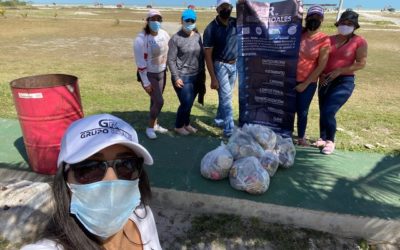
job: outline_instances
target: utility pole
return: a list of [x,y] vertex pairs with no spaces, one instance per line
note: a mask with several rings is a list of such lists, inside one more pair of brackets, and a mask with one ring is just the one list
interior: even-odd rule
[[340,17],[341,11],[343,4],[343,0],[340,0],[339,4],[338,11],[336,19],[336,21],[338,21]]

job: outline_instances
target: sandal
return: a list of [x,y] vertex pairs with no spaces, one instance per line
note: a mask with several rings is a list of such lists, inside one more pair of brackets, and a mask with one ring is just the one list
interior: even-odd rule
[[322,154],[329,155],[333,153],[335,148],[335,143],[331,141],[327,140],[325,146],[321,151]]
[[318,140],[313,143],[313,145],[319,148],[321,148],[325,147],[326,143],[327,142],[322,139],[320,137]]
[[193,133],[195,133],[199,130],[195,128],[190,125],[188,125],[184,127],[188,132]]
[[180,134],[178,135],[182,135],[184,136],[189,135],[189,132],[183,127],[179,128],[176,128],[174,129],[176,133]]
[[297,142],[298,145],[301,146],[305,147],[309,146],[309,144],[305,138],[299,138]]

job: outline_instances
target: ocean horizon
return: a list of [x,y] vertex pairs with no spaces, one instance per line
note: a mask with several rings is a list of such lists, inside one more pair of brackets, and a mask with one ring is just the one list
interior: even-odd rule
[[[198,8],[215,8],[216,0],[171,0],[167,1],[163,0],[35,0],[27,2],[34,5],[56,5],[79,6],[105,6],[110,7],[120,5],[125,7],[140,8],[149,5],[155,8],[185,8],[189,5],[193,5]],[[343,0],[343,4],[342,9],[351,8],[355,10],[381,10],[390,6],[399,10],[400,8],[400,0],[373,0],[369,1],[361,0]],[[304,5],[316,4],[327,5],[331,5],[330,9],[339,6],[339,0],[303,0]],[[279,2],[283,0],[258,0],[261,2]],[[231,0],[232,4],[236,2],[236,0]]]
[[[117,5],[122,5],[123,8],[142,9],[146,9],[148,5],[142,4],[132,4],[116,3],[114,4],[110,3],[106,4],[102,4],[98,2],[96,3],[83,3],[85,2],[77,3],[64,3],[50,2],[52,3],[46,2],[31,2],[31,6],[42,7],[51,7],[55,6],[70,7],[85,7],[89,8],[93,7],[98,8],[121,8]],[[182,5],[162,4],[158,4],[156,5],[152,5],[153,8],[172,9],[184,9],[188,7],[188,5]],[[375,12],[380,11],[383,9],[375,8],[367,8],[361,7],[363,8],[354,8],[354,10],[359,11],[370,11]],[[212,5],[207,6],[205,5],[195,5],[196,8],[203,9],[213,9],[216,7]],[[331,7],[332,9],[336,7]],[[345,7],[341,9],[346,9]]]

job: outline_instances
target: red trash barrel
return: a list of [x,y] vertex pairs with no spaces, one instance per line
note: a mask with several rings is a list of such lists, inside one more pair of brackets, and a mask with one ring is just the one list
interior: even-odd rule
[[10,84],[17,112],[30,165],[34,172],[45,174],[55,174],[57,169],[57,160],[60,149],[61,139],[68,126],[74,121],[83,117],[80,95],[78,85],[78,78],[72,75],[58,74],[48,74],[44,75],[30,76],[13,80]]

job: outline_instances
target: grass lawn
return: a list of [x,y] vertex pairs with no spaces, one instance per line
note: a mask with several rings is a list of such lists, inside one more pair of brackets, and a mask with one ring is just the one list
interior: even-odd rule
[[[9,85],[11,80],[25,76],[52,73],[72,74],[78,77],[84,111],[86,115],[104,112],[119,114],[140,130],[144,129],[147,122],[149,99],[136,79],[136,70],[132,49],[133,39],[143,26],[143,19],[146,13],[142,10],[120,9],[93,9],[77,8],[17,9],[6,9],[0,19],[0,118],[17,118]],[[400,27],[394,27],[386,22],[369,21],[361,19],[362,27],[357,33],[365,37],[369,45],[368,65],[364,70],[357,72],[356,88],[352,97],[337,115],[338,127],[337,148],[349,150],[394,153],[400,153],[400,91],[399,87],[400,61],[398,54],[400,50]],[[192,111],[192,117],[196,126],[200,128],[199,136],[221,136],[221,131],[211,126],[218,102],[216,92],[210,89],[208,82],[204,107],[196,103]],[[163,126],[173,129],[178,101],[168,76],[165,94],[165,104],[160,119]],[[309,138],[318,139],[318,111],[316,96],[311,107],[307,133]],[[215,11],[200,11],[198,21],[198,28],[202,32],[206,25],[215,15]],[[180,11],[164,11],[164,21],[171,25],[179,22]],[[334,14],[327,14],[323,29],[328,34],[335,34]],[[238,118],[238,102],[236,91],[234,101],[235,118]],[[371,149],[365,148],[366,143],[375,147]]]

